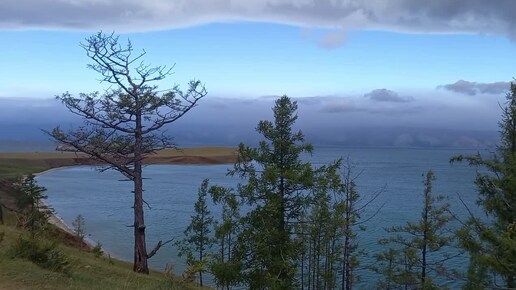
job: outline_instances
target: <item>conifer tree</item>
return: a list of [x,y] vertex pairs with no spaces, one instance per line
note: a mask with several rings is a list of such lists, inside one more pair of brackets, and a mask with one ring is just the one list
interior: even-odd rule
[[296,234],[303,246],[300,265],[299,285],[301,289],[334,289],[337,284],[337,267],[341,261],[341,249],[338,244],[339,239],[342,234],[341,227],[341,216],[334,211],[335,202],[331,195],[330,191],[325,188],[318,188],[313,194],[313,200],[311,204],[307,205],[306,215],[300,224],[296,228]]
[[172,69],[165,66],[152,66],[144,62],[145,50],[136,54],[130,41],[123,45],[117,35],[100,32],[88,38],[81,45],[92,62],[88,67],[98,73],[101,81],[110,85],[102,92],[81,93],[75,96],[67,92],[57,97],[68,110],[82,118],[85,124],[75,129],[65,130],[59,127],[45,132],[60,144],[89,156],[94,164],[102,164],[116,170],[133,183],[133,221],[132,225],[134,233],[134,255],[133,272],[149,274],[148,259],[154,256],[162,246],[172,241],[159,242],[152,250],[148,251],[146,241],[146,228],[144,210],[143,162],[146,158],[160,149],[174,147],[171,136],[164,134],[165,126],[176,121],[190,111],[206,93],[204,86],[198,81],[190,81],[187,90],[182,92],[177,85],[171,88],[159,89],[156,83],[163,80],[172,73]]
[[302,289],[353,289],[355,284],[359,279],[359,275],[355,271],[359,265],[359,257],[361,253],[357,239],[357,232],[365,230],[364,224],[376,215],[381,208],[380,205],[376,212],[364,218],[363,215],[366,209],[383,192],[383,188],[371,194],[365,199],[361,197],[356,188],[356,179],[358,175],[354,175],[352,162],[348,159],[340,160],[333,164],[341,171],[338,175],[325,175],[324,179],[317,181],[318,185],[313,195],[312,203],[307,206],[304,221],[295,229],[303,244],[302,259],[300,267],[300,280]]
[[198,274],[199,280],[199,285],[203,287],[203,274],[206,270],[207,258],[209,251],[214,244],[214,240],[212,236],[211,231],[214,221],[208,208],[207,200],[209,185],[208,179],[204,179],[198,192],[198,198],[195,204],[195,214],[191,218],[191,223],[186,229],[184,233],[186,237],[183,241],[179,243],[180,254],[181,256],[186,255],[188,264],[191,269],[195,269],[193,274]]
[[[358,245],[356,239],[356,228],[359,222],[361,212],[363,208],[360,208],[357,204],[360,196],[356,189],[355,178],[352,177],[351,172],[351,166],[348,159],[346,166],[346,170],[343,175],[343,180],[338,192],[340,200],[336,205],[336,212],[342,215],[342,231],[343,235],[342,248],[342,272],[341,289],[349,290],[353,288],[353,284],[358,279],[354,273],[355,268],[358,266],[358,258],[356,253]],[[376,199],[377,195],[372,198]]]
[[80,241],[84,241],[85,235],[86,234],[85,227],[85,221],[84,217],[80,214],[78,215],[77,215],[75,219],[72,223],[73,229],[75,233],[76,238]]
[[395,235],[378,242],[383,245],[395,245],[384,253],[377,255],[378,265],[374,270],[385,275],[385,280],[380,282],[381,285],[397,285],[393,288],[402,286],[409,289],[431,289],[437,286],[429,273],[434,273],[433,277],[446,273],[445,261],[451,258],[449,254],[445,254],[444,248],[452,246],[453,236],[447,234],[447,224],[453,218],[449,213],[449,205],[443,202],[445,197],[441,195],[433,195],[432,190],[432,183],[435,179],[433,172],[429,170],[425,175],[423,201],[423,206],[420,219],[416,222],[408,222],[403,226],[395,226],[386,229],[386,231]]
[[238,236],[234,250],[236,257],[241,260],[241,279],[247,288],[258,289],[291,289],[296,288],[296,280],[297,264],[300,260],[301,250],[301,242],[293,236],[293,226],[299,222],[305,206],[309,201],[309,192],[317,186],[316,177],[327,174],[329,167],[314,169],[310,163],[301,161],[301,154],[311,154],[313,149],[311,144],[305,143],[304,136],[301,131],[294,132],[293,127],[297,118],[297,103],[290,100],[286,95],[276,100],[273,110],[274,114],[274,122],[268,121],[260,121],[256,129],[264,138],[256,149],[240,143],[239,150],[239,160],[229,174],[242,177],[246,182],[239,185],[237,194],[250,209],[240,220],[242,229]]
[[500,143],[492,157],[486,158],[480,154],[472,156],[457,156],[451,159],[451,162],[467,161],[471,166],[479,167],[475,182],[479,194],[477,204],[483,209],[487,216],[487,220],[477,216],[471,216],[470,220],[457,233],[461,246],[469,252],[471,259],[468,274],[469,279],[468,283],[469,287],[480,289],[484,287],[504,287],[510,289],[516,288],[516,83],[511,82],[510,91],[506,96],[506,105],[502,109],[502,119],[499,123],[500,131]]
[[220,221],[217,221],[213,224],[215,235],[214,247],[218,248],[218,252],[213,254],[208,266],[215,279],[216,285],[222,289],[227,289],[238,284],[239,280],[240,264],[240,260],[236,259],[233,253],[234,246],[236,242],[236,238],[239,232],[239,222],[240,216],[238,199],[234,193],[233,189],[215,185],[209,188],[210,194],[215,205],[222,206]]
[[44,193],[46,188],[38,185],[34,175],[30,174],[29,176],[20,178],[19,182],[15,184],[14,189],[15,189],[17,206],[20,211],[20,222],[21,226],[29,230],[29,231],[33,236],[47,225],[49,215],[52,210],[42,203],[47,197]]

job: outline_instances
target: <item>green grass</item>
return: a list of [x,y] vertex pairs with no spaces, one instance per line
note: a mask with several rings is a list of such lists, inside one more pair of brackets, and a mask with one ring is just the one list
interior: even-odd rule
[[27,174],[41,172],[45,170],[49,169],[49,167],[44,161],[35,159],[36,160],[26,159],[0,159],[0,178],[9,178]]
[[105,256],[97,257],[89,251],[60,245],[60,249],[66,254],[72,266],[69,274],[59,273],[41,268],[27,260],[11,257],[10,250],[18,237],[24,232],[12,226],[0,225],[0,235],[4,234],[4,239],[0,243],[0,289],[126,289],[202,289],[193,285],[179,281],[177,277],[172,277],[163,273],[153,271],[148,275],[137,274],[132,271],[132,265],[126,262],[115,260]]

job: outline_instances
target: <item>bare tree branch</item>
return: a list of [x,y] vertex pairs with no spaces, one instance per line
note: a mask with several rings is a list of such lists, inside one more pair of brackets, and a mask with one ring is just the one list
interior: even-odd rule
[[173,237],[172,239],[168,240],[164,242],[163,242],[160,240],[153,250],[147,255],[148,260],[149,259],[153,257],[161,247],[173,241],[174,241]]

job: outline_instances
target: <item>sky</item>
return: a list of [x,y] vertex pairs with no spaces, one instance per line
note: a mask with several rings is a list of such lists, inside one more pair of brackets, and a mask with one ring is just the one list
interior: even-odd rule
[[[300,122],[314,132],[323,131],[318,128],[384,128],[383,133],[393,135],[391,144],[417,139],[418,130],[435,133],[418,138],[431,144],[442,142],[443,137],[434,136],[448,130],[464,132],[477,131],[495,132],[509,82],[515,77],[516,57],[516,1],[508,0],[389,0],[252,0],[246,1],[222,0],[1,0],[0,6],[0,122],[7,124],[27,124],[42,118],[53,124],[69,119],[53,97],[68,91],[74,94],[99,90],[102,86],[95,72],[85,67],[90,61],[79,44],[97,31],[116,32],[123,41],[130,39],[136,51],[146,50],[145,61],[153,65],[173,66],[174,74],[158,85],[165,88],[185,84],[192,79],[202,80],[209,92],[190,119],[191,124],[234,124],[237,118],[245,120],[238,123],[256,124],[257,120],[269,117],[273,98],[285,94],[299,101]],[[466,143],[488,144],[492,139],[460,133]]]

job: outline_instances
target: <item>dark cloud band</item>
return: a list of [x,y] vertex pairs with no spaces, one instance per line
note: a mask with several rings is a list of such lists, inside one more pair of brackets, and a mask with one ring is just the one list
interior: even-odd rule
[[414,100],[414,98],[410,96],[401,96],[397,93],[393,91],[385,89],[376,89],[364,95],[364,97],[368,98],[373,101],[382,102],[383,102],[406,103]]
[[[149,1],[129,0],[3,0],[0,3],[0,29],[28,29],[32,28],[96,30],[101,28],[105,30],[114,29],[121,31],[140,31],[173,28],[222,21],[260,21],[290,24],[300,26],[338,28],[344,31],[363,28],[394,31],[446,33],[457,32],[493,34],[516,38],[516,0],[439,0],[425,1],[403,0],[367,0],[257,0],[239,1],[217,0],[155,0]],[[331,47],[344,41],[346,37],[341,34],[332,34],[321,44]]]
[[479,94],[492,94],[497,95],[502,94],[506,92],[510,89],[510,83],[501,81],[502,82],[484,83],[473,82],[462,80],[460,80],[452,84],[449,84],[438,86],[439,89],[443,89],[457,93],[473,96]]

